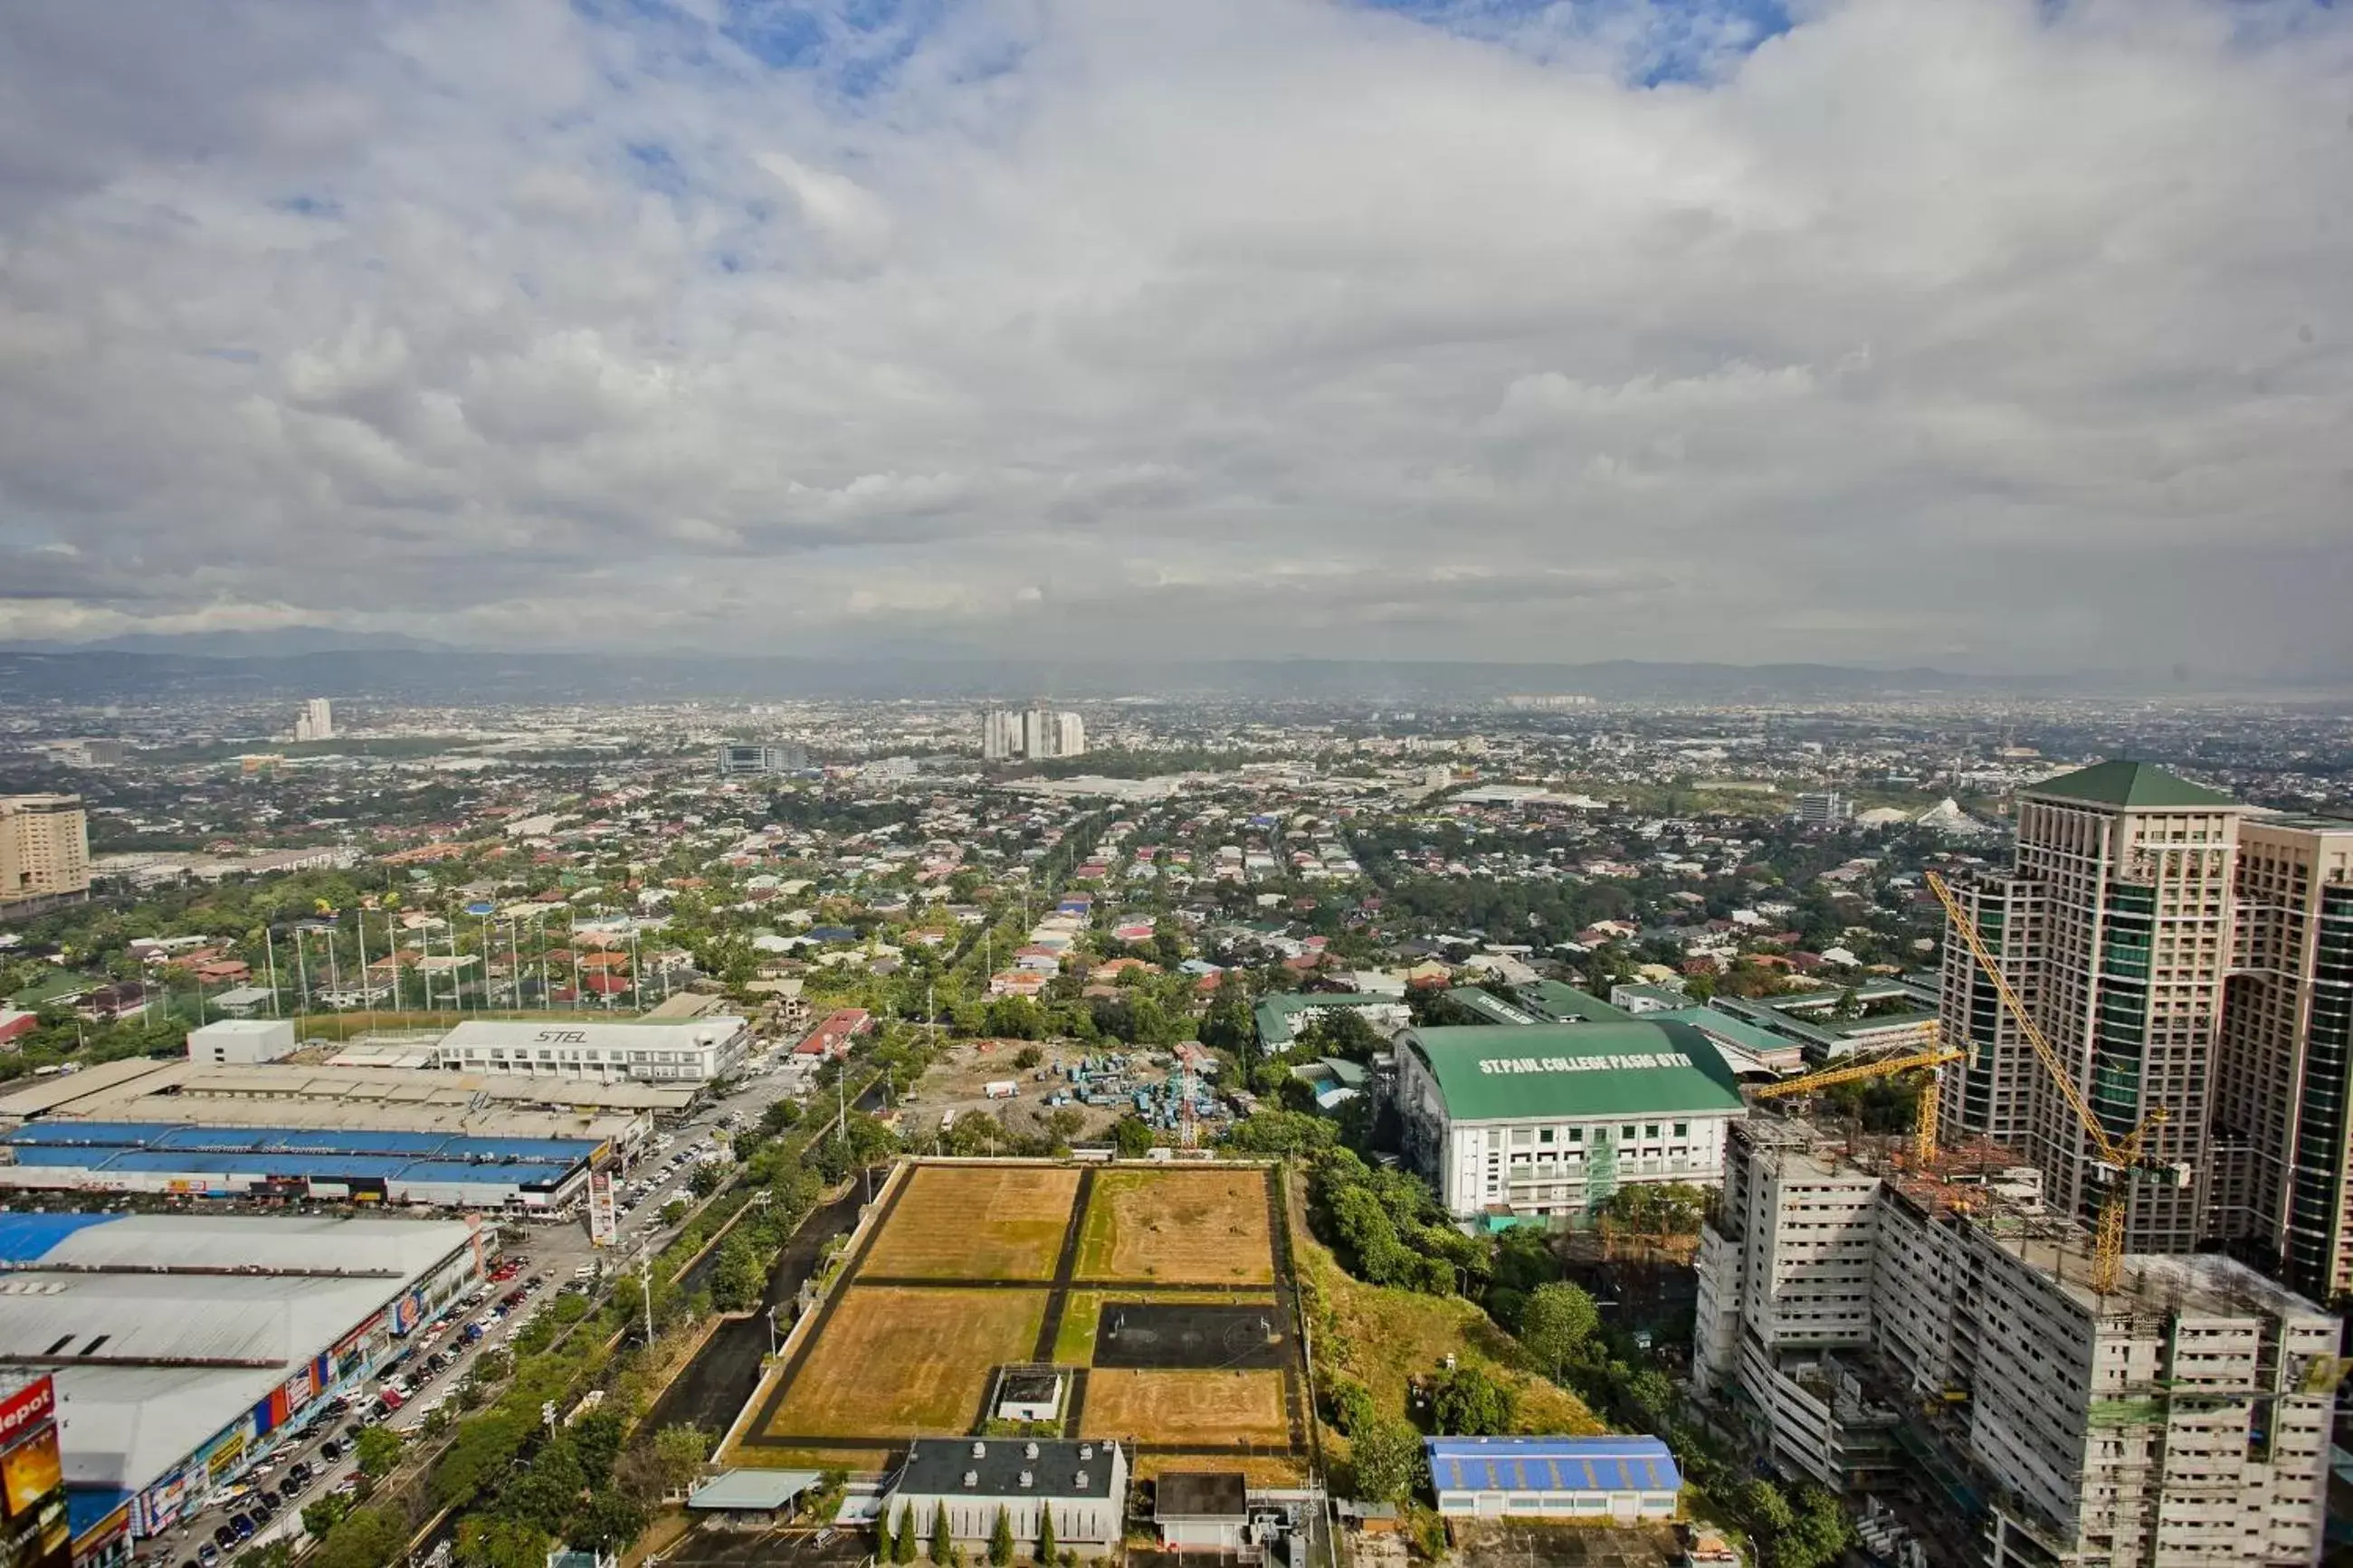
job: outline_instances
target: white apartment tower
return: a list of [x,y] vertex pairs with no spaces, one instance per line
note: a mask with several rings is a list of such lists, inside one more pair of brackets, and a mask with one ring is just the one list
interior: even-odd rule
[[983,714],[982,751],[985,761],[1006,761],[1019,758],[1041,760],[1081,756],[1087,750],[1083,721],[1077,712],[1036,708],[1024,711],[994,709]]
[[983,714],[982,752],[985,761],[1009,761],[1022,754],[1021,715],[1008,710],[989,710]]
[[[2210,1084],[2231,951],[2238,831],[2247,807],[2146,763],[2116,761],[2081,769],[2020,793],[2015,863],[2008,878],[1984,883],[1963,895],[2028,1009],[2109,1134],[2123,1137],[2161,1108],[2166,1119],[2148,1132],[2144,1152],[2200,1178],[2178,1188],[2136,1179],[2127,1198],[2126,1247],[2134,1252],[2189,1252],[2201,1237]],[[1971,1059],[1944,1076],[1942,1111],[1957,1132],[2000,1138],[2021,1147],[2045,1174],[2050,1201],[2065,1215],[2088,1215],[2100,1206],[2106,1173],[2067,1102],[1979,980],[1964,976],[1948,951],[1944,988],[1943,1037],[1970,1042]]]
[[2237,925],[2215,1059],[2210,1220],[2214,1232],[2274,1266],[2289,1286],[2316,1299],[2334,1300],[2353,1290],[2353,1118],[2348,1118],[2348,1094],[2353,1094],[2353,821],[2259,815],[2240,823],[2236,871]]
[[296,742],[322,742],[334,739],[334,731],[331,700],[323,696],[308,700],[296,721],[295,737]]
[[2006,1166],[1981,1144],[1928,1172],[1898,1169],[1868,1151],[1857,1160],[1804,1121],[1757,1117],[1734,1127],[1723,1205],[1702,1236],[1695,1388],[1746,1425],[1774,1466],[1844,1491],[1873,1489],[1917,1466],[1915,1496],[1943,1497],[1957,1477],[1984,1502],[1974,1541],[1957,1532],[1947,1542],[1993,1568],[2285,1568],[2316,1561],[2322,1541],[2338,1320],[2236,1261],[2215,1255],[2126,1257],[2117,1290],[2095,1294],[2084,1227],[2039,1205],[2031,1169]]

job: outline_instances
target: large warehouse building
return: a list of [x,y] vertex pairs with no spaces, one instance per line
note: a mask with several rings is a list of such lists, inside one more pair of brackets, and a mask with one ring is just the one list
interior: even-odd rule
[[305,1426],[330,1395],[366,1380],[406,1335],[481,1279],[492,1234],[467,1223],[358,1218],[0,1214],[0,1360],[53,1377],[66,1481],[76,1516],[103,1517],[127,1508],[132,1531],[155,1535],[267,1455],[283,1432]]
[[751,1045],[749,1023],[739,1016],[715,1015],[684,1020],[638,1020],[607,1022],[470,1020],[459,1024],[436,1047],[436,1065],[442,1069],[497,1073],[624,1078],[664,1083],[706,1084],[739,1072]]
[[1437,1185],[1449,1211],[1461,1217],[1562,1219],[1582,1216],[1626,1183],[1715,1183],[1722,1178],[1726,1125],[1746,1114],[1735,1076],[1707,1038],[1686,1024],[1627,1019],[1547,1026],[1423,1027],[1398,1036],[1397,1099],[1409,1153]]
[[197,1197],[291,1198],[525,1212],[560,1208],[578,1195],[603,1145],[586,1141],[455,1136],[437,1132],[43,1120],[0,1133],[0,1188],[164,1194]]

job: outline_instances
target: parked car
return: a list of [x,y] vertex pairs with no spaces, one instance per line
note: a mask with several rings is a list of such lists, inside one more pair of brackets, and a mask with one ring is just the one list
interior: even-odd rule
[[343,1446],[341,1441],[331,1437],[321,1446],[320,1453],[322,1458],[331,1463],[339,1458],[343,1451]]

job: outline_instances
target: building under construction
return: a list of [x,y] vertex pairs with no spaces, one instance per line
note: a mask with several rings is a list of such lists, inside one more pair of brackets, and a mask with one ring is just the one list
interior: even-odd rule
[[2320,1553],[2339,1321],[2241,1264],[2218,1256],[2126,1256],[2112,1290],[2096,1290],[2093,1237],[2081,1223],[2043,1207],[2039,1173],[2021,1157],[1983,1142],[1942,1150],[1923,1164],[1910,1143],[1840,1139],[1801,1120],[1758,1116],[1732,1127],[1722,1205],[1702,1237],[1695,1371],[1698,1390],[1782,1472],[1883,1500],[1908,1520],[1927,1560],[2006,1565],[2176,1568],[2209,1563],[2310,1564]]

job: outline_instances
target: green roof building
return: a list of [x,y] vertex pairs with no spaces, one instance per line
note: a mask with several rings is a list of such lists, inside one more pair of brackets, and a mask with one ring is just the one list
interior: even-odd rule
[[1409,1151],[1458,1218],[1513,1216],[1561,1224],[1578,1220],[1626,1182],[1713,1183],[1721,1180],[1726,1123],[1746,1113],[1736,1078],[1710,1040],[1691,1024],[1625,1017],[1564,1024],[1419,1028],[1399,1036],[1397,1097]]
[[2021,795],[2128,809],[2149,809],[2231,806],[2238,804],[2230,795],[2189,782],[2150,763],[2112,759],[2021,789]]
[[1265,995],[1253,1009],[1260,1044],[1268,1055],[1280,1054],[1297,1043],[1298,1035],[1318,1018],[1335,1009],[1364,1010],[1366,1021],[1386,1038],[1409,1021],[1410,1010],[1400,997],[1370,994],[1333,993],[1329,994],[1280,993]]

